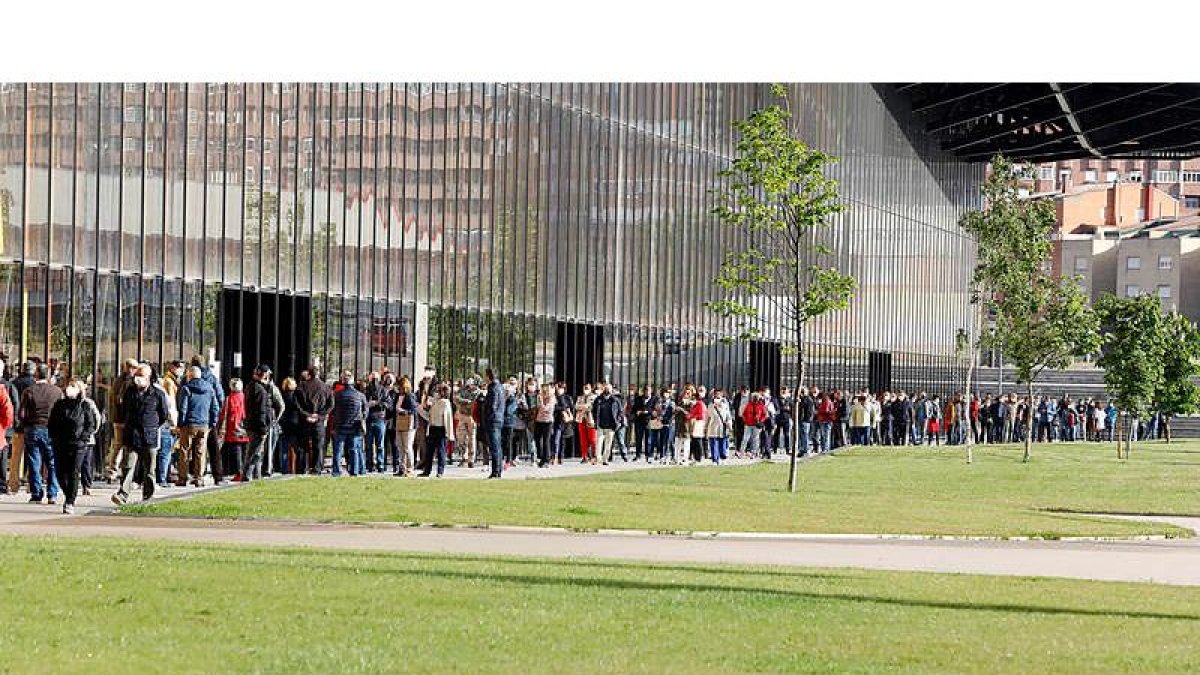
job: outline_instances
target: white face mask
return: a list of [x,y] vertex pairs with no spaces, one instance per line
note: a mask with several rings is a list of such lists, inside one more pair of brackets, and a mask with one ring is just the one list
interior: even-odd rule
[[150,386],[149,378],[144,376],[136,376],[134,379],[135,386],[141,389],[144,389]]
[[67,397],[71,398],[75,398],[79,396],[81,392],[79,388],[74,386],[68,386],[65,392]]

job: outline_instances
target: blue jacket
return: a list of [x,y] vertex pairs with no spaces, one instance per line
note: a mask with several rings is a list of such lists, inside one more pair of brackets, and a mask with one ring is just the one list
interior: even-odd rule
[[493,380],[487,387],[487,392],[480,410],[480,421],[482,426],[499,428],[503,426],[506,398],[502,385],[497,381]]
[[503,427],[507,429],[511,429],[516,427],[519,395],[516,395],[507,397],[504,408],[503,421]]
[[217,397],[217,393],[205,378],[189,380],[180,387],[177,394],[178,422],[180,426],[202,427],[215,428],[218,418],[220,406]]
[[350,433],[363,434],[363,423],[367,417],[368,405],[366,397],[352,386],[346,386],[334,395],[334,405],[333,414],[335,430],[342,433]]
[[202,379],[210,384],[215,393],[218,408],[223,405],[225,398],[225,393],[221,384],[208,368],[202,368]]

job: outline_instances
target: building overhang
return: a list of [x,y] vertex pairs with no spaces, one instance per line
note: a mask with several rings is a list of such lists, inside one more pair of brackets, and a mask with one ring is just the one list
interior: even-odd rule
[[902,83],[890,85],[908,105],[919,126],[945,150],[963,161],[986,162],[999,152],[1014,160],[1038,162],[1087,158],[1128,159],[1184,159],[1200,156],[1200,84],[1152,83]]

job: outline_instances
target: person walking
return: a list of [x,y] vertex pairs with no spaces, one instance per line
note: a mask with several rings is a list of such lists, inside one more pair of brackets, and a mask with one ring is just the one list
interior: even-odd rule
[[220,412],[215,391],[210,383],[202,377],[202,369],[198,366],[191,366],[185,382],[180,386],[177,398],[177,406],[179,413],[179,426],[180,448],[177,466],[176,485],[183,487],[189,484],[199,488],[203,485],[206,463],[207,437],[216,426]]
[[[22,431],[25,438],[25,449],[27,454],[30,496],[30,503],[40,503],[45,497],[50,505],[55,504],[60,487],[57,476],[54,448],[47,427],[52,406],[63,396],[62,390],[49,383],[50,368],[45,364],[38,364],[35,368],[34,383],[24,388],[21,395],[20,414]],[[43,484],[42,472],[44,466],[47,473],[48,490]]]
[[166,377],[158,378],[152,374],[153,386],[162,394],[168,413],[168,418],[159,429],[159,445],[156,458],[156,464],[149,479],[157,481],[157,487],[165,489],[169,487],[169,473],[177,442],[178,413],[176,403],[175,394],[177,387],[168,381]]
[[446,442],[454,440],[455,427],[454,409],[450,400],[451,394],[450,386],[441,382],[437,386],[429,404],[426,438],[427,448],[426,452],[428,459],[421,474],[422,477],[429,477],[436,461],[436,477],[441,478],[444,473],[446,462]]
[[365,461],[362,444],[365,432],[368,403],[366,397],[353,386],[353,374],[348,370],[342,372],[340,380],[341,386],[334,396],[333,418],[333,459],[332,476],[341,477],[341,460],[344,452],[346,457],[347,473],[351,476],[359,476],[365,472]]
[[126,389],[122,402],[125,421],[125,454],[119,490],[112,495],[112,501],[119,506],[126,503],[136,477],[139,464],[142,468],[142,487],[143,501],[151,500],[155,491],[155,458],[160,445],[162,427],[169,422],[170,417],[165,392],[154,385],[152,368],[143,364],[137,368],[132,386]]
[[74,514],[74,508],[79,489],[80,475],[85,457],[94,441],[94,437],[100,426],[100,419],[95,406],[85,399],[85,385],[76,379],[67,384],[65,395],[54,403],[48,419],[48,432],[55,450],[57,462],[57,479],[62,488],[64,501],[63,514]]

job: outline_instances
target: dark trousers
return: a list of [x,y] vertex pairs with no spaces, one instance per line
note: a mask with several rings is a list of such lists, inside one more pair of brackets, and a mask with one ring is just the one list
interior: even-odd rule
[[539,464],[544,466],[550,463],[553,459],[553,448],[551,436],[554,424],[551,422],[535,422],[535,435]]
[[902,419],[898,420],[893,420],[891,445],[902,446],[906,445],[907,439],[907,431],[910,425],[908,419]]
[[12,440],[8,438],[8,442],[3,449],[0,449],[0,494],[6,494],[8,481],[8,466],[10,462],[11,444]]
[[[216,429],[213,429],[207,436],[206,440],[208,457],[210,462],[212,475],[215,482],[219,483],[224,478],[224,464],[220,447],[220,442],[217,437]],[[201,475],[195,478],[202,478]]]
[[299,446],[308,463],[307,470],[311,473],[320,473],[323,469],[325,461],[325,427],[323,423],[311,424],[304,423],[300,425],[299,432],[300,441]]
[[73,506],[80,487],[80,475],[85,458],[91,453],[91,446],[67,445],[56,448],[56,467],[59,483],[63,491],[64,503]]
[[641,456],[649,457],[647,438],[647,422],[638,420],[635,424],[635,460]]
[[516,462],[516,447],[514,443],[514,429],[510,427],[503,427],[501,430],[501,446],[503,450],[504,461],[511,462]]
[[691,459],[694,461],[699,462],[704,459],[706,438],[698,437],[693,436],[690,440]]
[[[246,443],[238,442],[229,442],[227,441],[222,444],[221,453],[224,457],[220,458],[223,472],[230,472],[235,475],[240,475],[243,473],[244,451]],[[228,477],[226,473],[223,473],[222,478]]]
[[444,427],[428,425],[426,435],[426,462],[423,467],[422,476],[429,476],[433,467],[436,460],[437,476],[443,475],[446,461],[446,432]]

